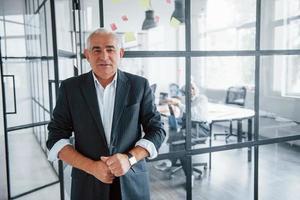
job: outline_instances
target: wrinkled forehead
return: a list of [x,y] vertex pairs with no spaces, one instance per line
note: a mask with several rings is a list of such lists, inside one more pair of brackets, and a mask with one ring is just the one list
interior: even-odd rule
[[96,33],[90,37],[88,43],[90,49],[94,47],[94,46],[103,47],[103,48],[108,46],[112,46],[116,48],[118,48],[118,39],[114,34],[110,33]]

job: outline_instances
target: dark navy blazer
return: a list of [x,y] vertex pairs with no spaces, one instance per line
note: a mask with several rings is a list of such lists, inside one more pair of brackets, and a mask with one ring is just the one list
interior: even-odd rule
[[[111,135],[111,145],[107,145],[100,113],[93,76],[91,71],[80,76],[70,78],[62,82],[60,88],[56,106],[53,112],[53,116],[48,126],[49,134],[47,145],[48,149],[51,149],[55,143],[61,139],[69,139],[74,132],[76,150],[86,157],[95,160],[99,160],[101,156],[105,156],[127,152],[132,149],[137,141],[142,138],[149,140],[155,145],[156,149],[160,147],[165,137],[165,133],[160,115],[156,108],[151,90],[148,82],[145,78],[124,72],[118,70],[117,85]],[[109,184],[103,183],[91,175],[73,167],[72,175],[71,200],[100,200],[107,200],[109,193]],[[130,169],[124,176],[120,177],[120,185],[123,200],[150,199],[148,174],[145,160],[141,160]]]

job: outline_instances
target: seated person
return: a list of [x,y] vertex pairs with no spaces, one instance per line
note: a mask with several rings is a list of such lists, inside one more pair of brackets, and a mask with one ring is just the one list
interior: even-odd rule
[[[192,124],[191,134],[192,140],[198,138],[203,138],[203,141],[200,143],[204,143],[209,133],[209,127],[207,123],[208,119],[208,99],[206,96],[199,93],[199,90],[193,81],[191,84],[191,118]],[[172,105],[171,109],[175,106],[181,109],[181,128],[180,131],[173,131],[170,135],[168,142],[171,143],[171,151],[176,151],[185,149],[185,142],[178,144],[174,145],[178,140],[185,141],[185,114],[186,110],[185,105],[185,98],[180,99],[178,98],[169,98],[167,104]],[[185,174],[187,174],[187,166],[186,162],[184,158],[180,159]],[[175,165],[177,159],[172,160],[172,165]],[[180,123],[177,119],[178,124]]]
[[[191,82],[191,120],[194,121],[203,122],[207,122],[208,120],[208,98],[204,95],[199,93],[199,90],[194,82]],[[183,113],[185,113],[185,98],[184,96],[181,98],[171,98],[167,99],[167,103],[171,105],[179,107],[183,116]],[[185,85],[182,90],[185,94]]]

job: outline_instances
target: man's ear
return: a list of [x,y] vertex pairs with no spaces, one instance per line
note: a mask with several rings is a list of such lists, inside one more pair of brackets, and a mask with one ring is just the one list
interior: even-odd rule
[[89,50],[88,49],[84,49],[84,54],[87,60],[88,62],[89,60]]
[[122,58],[123,57],[125,52],[124,48],[120,48],[120,58]]

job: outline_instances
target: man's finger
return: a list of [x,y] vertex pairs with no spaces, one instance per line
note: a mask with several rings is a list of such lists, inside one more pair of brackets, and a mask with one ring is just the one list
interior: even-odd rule
[[106,162],[109,158],[110,157],[101,156],[100,159],[104,162]]

